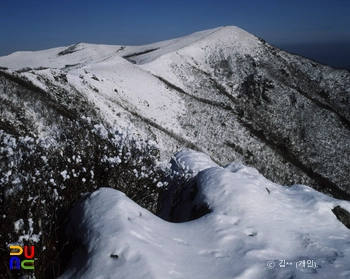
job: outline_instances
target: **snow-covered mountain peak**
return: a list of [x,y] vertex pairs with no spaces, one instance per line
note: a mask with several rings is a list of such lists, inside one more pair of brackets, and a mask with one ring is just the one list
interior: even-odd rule
[[[222,164],[235,160],[254,166],[265,175],[276,182],[287,185],[298,183],[313,185],[332,190],[333,195],[345,197],[349,187],[346,171],[349,167],[349,145],[350,131],[349,96],[350,74],[345,71],[336,70],[285,52],[270,45],[236,26],[226,26],[198,32],[183,37],[141,46],[114,46],[80,43],[75,45],[35,52],[20,52],[0,58],[0,68],[8,68],[7,73],[26,80],[45,91],[54,94],[64,91],[68,100],[71,95],[80,94],[96,107],[107,123],[125,126],[137,123],[136,133],[152,138],[161,144],[162,155],[170,156],[183,147],[189,147],[206,152]],[[338,154],[337,160],[341,167],[334,164],[334,153]],[[265,164],[276,160],[273,167]],[[283,167],[287,161],[288,171]],[[335,195],[339,188],[343,189]]]
[[217,49],[223,50],[235,48],[237,52],[245,49],[245,52],[251,52],[251,49],[257,46],[258,40],[256,37],[245,31],[235,26],[227,26],[207,30],[205,31],[197,32],[181,38],[175,39],[140,47],[134,54],[129,51],[126,56],[131,59],[134,63],[142,65],[149,63],[167,54],[170,56],[175,55],[189,55],[194,58],[203,51],[208,52]]
[[195,44],[199,47],[214,45],[213,47],[224,43],[234,45],[251,45],[255,37],[240,28],[232,26],[225,27],[220,27],[194,33],[183,37],[145,45],[141,46],[101,45],[96,44],[80,43],[65,47],[61,47],[38,51],[20,51],[0,58],[0,66],[9,68],[13,70],[18,70],[26,67],[33,68],[45,67],[54,68],[62,68],[68,65],[84,64],[82,65],[97,63],[115,56],[125,57],[137,64],[144,64],[152,61],[165,54],[175,52]]
[[40,51],[22,52],[17,52],[0,58],[0,66],[9,68],[13,70],[19,70],[25,68],[30,68],[34,69],[39,68],[55,68],[60,69],[72,65],[80,64],[84,65],[97,63],[114,55],[122,46],[97,45],[93,44],[79,43],[71,46],[54,48]]

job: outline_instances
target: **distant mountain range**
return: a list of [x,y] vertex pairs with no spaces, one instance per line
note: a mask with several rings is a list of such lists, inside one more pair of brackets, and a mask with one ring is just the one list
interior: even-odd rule
[[0,129],[10,134],[41,138],[56,135],[65,128],[58,122],[63,118],[77,119],[86,118],[96,119],[106,125],[132,126],[135,133],[146,139],[151,139],[158,142],[163,160],[169,160],[171,155],[182,148],[189,148],[204,152],[222,166],[234,160],[255,167],[270,180],[283,185],[306,184],[338,198],[350,199],[350,72],[318,64],[310,60],[283,51],[236,27],[221,27],[192,34],[185,37],[142,46],[111,46],[80,43],[70,46],[34,52],[18,52],[0,58]]

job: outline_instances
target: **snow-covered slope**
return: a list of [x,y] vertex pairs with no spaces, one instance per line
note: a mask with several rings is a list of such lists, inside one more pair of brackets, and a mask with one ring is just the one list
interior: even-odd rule
[[200,41],[223,28],[221,27],[194,33],[185,37],[160,42],[142,46],[100,45],[81,43],[66,47],[60,47],[46,50],[30,52],[31,51],[21,51],[2,57],[0,62],[1,66],[10,68],[13,70],[19,70],[27,67],[34,68],[42,67],[57,68],[63,68],[67,66],[93,64],[113,58],[117,56],[129,58],[138,64],[144,64],[152,61],[168,53],[171,53],[199,41]]
[[[0,58],[0,132],[6,146],[1,147],[4,168],[0,179],[12,191],[15,184],[24,188],[29,183],[32,188],[49,183],[56,187],[56,182],[63,180],[61,188],[64,192],[67,171],[79,187],[99,176],[98,187],[119,181],[113,166],[106,164],[111,161],[119,164],[118,138],[123,139],[116,131],[125,131],[136,134],[135,148],[139,150],[140,142],[158,142],[163,160],[168,162],[172,154],[186,147],[205,152],[182,151],[172,161],[173,168],[180,172],[184,169],[198,175],[186,188],[168,190],[160,215],[162,220],[141,208],[116,190],[103,188],[82,200],[72,213],[69,233],[78,249],[72,263],[62,278],[167,278],[310,278],[316,275],[320,278],[350,278],[349,261],[349,231],[332,212],[337,205],[350,212],[349,202],[328,197],[300,184],[309,185],[341,199],[350,199],[350,74],[282,51],[236,27],[220,27],[175,39],[143,46],[111,46],[80,43],[75,45],[36,52],[19,52]],[[21,210],[16,217],[5,216],[3,222],[12,226],[15,220],[32,218],[23,215]],[[124,168],[138,175],[135,158]],[[22,150],[37,150],[29,164]],[[39,170],[43,170],[45,179],[36,181]],[[163,220],[184,221],[178,225]],[[15,170],[21,162],[24,172]],[[91,168],[86,178],[86,164]],[[36,229],[42,229],[39,219]],[[47,156],[40,153],[45,148]],[[279,185],[295,185],[286,188]],[[142,174],[146,171],[139,165]],[[76,173],[81,168],[81,177]],[[257,168],[245,167],[241,163]]]
[[[350,166],[350,72],[337,70],[279,50],[237,27],[227,26],[199,32],[184,37],[142,46],[111,46],[80,43],[76,45],[35,52],[19,52],[0,58],[0,68],[12,77],[28,80],[61,102],[78,96],[94,107],[105,122],[111,125],[128,126],[132,123],[136,132],[145,138],[151,138],[159,143],[163,158],[167,161],[172,154],[185,147],[205,152],[221,164],[236,160],[255,167],[268,178],[283,185],[299,183],[310,185],[337,197],[350,198],[350,186],[348,178]],[[34,124],[41,133],[50,135],[50,131],[43,131],[42,119],[35,119]],[[79,105],[75,104],[81,117],[89,117]],[[1,101],[10,99],[3,90],[0,94]],[[17,118],[12,120],[6,113],[6,122],[18,122]]]
[[69,269],[59,278],[160,278],[191,278],[195,279],[232,278],[250,279],[273,278],[350,278],[350,237],[349,230],[337,219],[331,210],[336,206],[340,206],[350,211],[350,203],[328,197],[306,186],[300,185],[285,187],[270,182],[254,169],[235,163],[230,164],[224,168],[218,166],[206,156],[197,152],[188,150],[180,153],[177,158],[190,170],[199,171],[196,180],[198,191],[193,203],[198,205],[205,203],[212,212],[192,222],[178,223],[170,223],[160,219],[136,204],[116,190],[104,188],[85,196],[73,211],[68,232],[79,248],[74,256]]

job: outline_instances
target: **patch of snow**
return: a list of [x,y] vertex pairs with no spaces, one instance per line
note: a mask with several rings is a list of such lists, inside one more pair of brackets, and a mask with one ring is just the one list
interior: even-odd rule
[[68,172],[69,171],[65,170],[61,172],[60,173],[64,180],[68,179],[69,177]]
[[24,225],[24,222],[22,218],[14,222],[15,231],[18,232],[23,229]]
[[[182,164],[188,166],[188,171],[198,172],[196,183],[198,192],[192,204],[197,205],[205,203],[212,209],[210,213],[194,221],[174,224],[164,221],[136,204],[118,190],[103,188],[86,196],[77,204],[71,216],[71,224],[67,232],[81,247],[76,253],[69,268],[60,278],[197,278],[205,279],[220,278],[282,278],[345,278],[349,277],[350,241],[349,230],[332,214],[332,208],[340,203],[349,209],[350,203],[331,198],[303,185],[285,187],[272,183],[252,168],[237,164],[231,164],[225,168],[216,165],[205,155],[194,151],[186,150],[176,156]],[[289,264],[282,266],[283,260]],[[306,266],[302,266],[304,259]]]
[[218,167],[218,165],[214,162],[213,162],[209,156],[203,153],[195,151],[190,149],[186,149],[181,151],[174,155],[171,162],[172,166],[172,170],[179,172],[184,171],[191,171],[192,173],[197,174],[198,172],[208,168],[214,167]]
[[109,138],[108,137],[108,132],[105,127],[101,124],[98,124],[94,125],[94,132],[98,135],[105,139]]

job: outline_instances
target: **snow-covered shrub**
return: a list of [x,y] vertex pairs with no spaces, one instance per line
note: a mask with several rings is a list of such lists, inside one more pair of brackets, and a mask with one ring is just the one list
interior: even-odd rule
[[0,130],[0,247],[1,269],[9,279],[26,273],[22,270],[14,272],[9,270],[9,245],[14,244],[35,246],[35,278],[54,278],[59,275],[69,259],[71,248],[64,236],[65,228],[65,220],[68,212],[83,193],[91,192],[100,187],[111,187],[122,191],[140,205],[154,212],[156,211],[158,196],[162,188],[166,187],[166,178],[170,176],[169,168],[159,163],[159,152],[157,144],[152,141],[144,141],[133,135],[130,130],[113,127],[106,127],[100,123],[92,123],[89,119],[71,120],[67,118],[62,118],[61,129],[57,129],[55,138],[40,138],[36,137],[12,135]]

